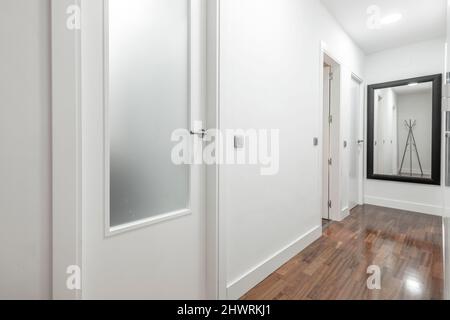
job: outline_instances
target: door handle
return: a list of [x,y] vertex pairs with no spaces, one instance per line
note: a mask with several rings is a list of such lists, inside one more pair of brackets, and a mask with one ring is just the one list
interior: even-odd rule
[[201,131],[195,131],[191,130],[190,133],[192,135],[196,135],[200,137],[202,139],[204,138],[207,133],[207,130],[203,129],[199,130]]

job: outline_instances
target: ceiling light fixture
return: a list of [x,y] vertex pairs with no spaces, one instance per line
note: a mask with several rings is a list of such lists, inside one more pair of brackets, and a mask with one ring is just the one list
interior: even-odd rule
[[394,13],[396,14],[391,14],[386,16],[380,20],[381,24],[385,25],[390,24],[391,24],[395,23],[399,21],[403,18],[402,14],[398,13]]

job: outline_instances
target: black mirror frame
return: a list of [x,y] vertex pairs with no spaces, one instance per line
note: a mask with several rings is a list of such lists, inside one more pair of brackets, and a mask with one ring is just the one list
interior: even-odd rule
[[[434,185],[441,185],[441,154],[442,98],[442,74],[433,75],[408,79],[383,83],[371,85],[368,86],[368,115],[367,113],[368,120],[367,135],[368,139],[367,152],[367,179],[391,181],[412,183]],[[408,85],[410,83],[424,83],[427,82],[432,82],[433,89],[432,100],[432,169],[432,175],[431,179],[427,179],[416,177],[399,176],[374,174],[373,162],[374,150],[374,94],[375,90],[388,88]]]

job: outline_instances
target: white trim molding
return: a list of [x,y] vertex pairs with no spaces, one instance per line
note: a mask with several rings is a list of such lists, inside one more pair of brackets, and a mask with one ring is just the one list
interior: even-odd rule
[[350,211],[349,207],[344,207],[346,208],[341,209],[340,220],[338,221],[343,221],[345,219],[350,215]]
[[421,213],[439,216],[442,216],[442,206],[420,203],[384,198],[369,196],[365,196],[364,200],[366,204],[384,207],[402,210]]
[[274,272],[284,264],[294,257],[322,236],[322,226],[317,226],[300,237],[296,240],[266,259],[237,279],[231,282],[227,287],[227,298],[233,300],[239,299],[241,297],[247,292]]
[[[220,179],[220,164],[206,166],[206,210],[207,214],[206,225],[206,263],[207,295],[208,299],[226,299],[226,260],[225,229],[226,221],[222,211],[220,209],[220,195],[219,191]],[[220,118],[220,29],[221,26],[220,13],[221,0],[208,0],[206,3],[206,37],[207,81],[206,85],[207,95],[207,108],[206,112],[207,124],[207,128],[221,129]],[[220,158],[219,154],[215,155]]]
[[68,28],[67,21],[72,13],[70,7],[81,8],[80,0],[51,0],[52,42],[52,180],[53,188],[52,192],[53,248],[53,269],[52,274],[54,299],[82,299],[81,288],[77,290],[68,290],[66,283],[68,276],[67,271],[70,266],[78,266],[83,272],[82,245],[82,192],[81,188],[82,178],[81,162],[82,164],[81,143],[82,139],[80,74],[81,70],[81,61],[80,30],[75,28],[72,30]]

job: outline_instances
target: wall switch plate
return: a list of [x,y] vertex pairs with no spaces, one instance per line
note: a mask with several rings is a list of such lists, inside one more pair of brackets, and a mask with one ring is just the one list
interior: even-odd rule
[[235,149],[243,149],[244,147],[244,136],[234,136],[234,145]]

